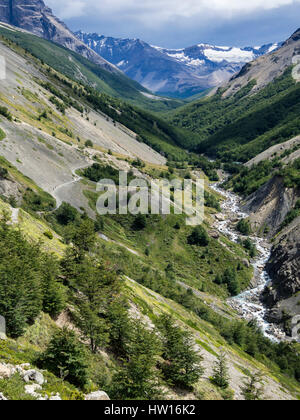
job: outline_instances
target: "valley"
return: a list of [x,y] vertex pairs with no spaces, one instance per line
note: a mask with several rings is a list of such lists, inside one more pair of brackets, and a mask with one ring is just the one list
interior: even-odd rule
[[[20,2],[2,2],[0,32],[0,55],[6,59],[6,78],[0,81],[0,315],[6,319],[6,333],[0,335],[0,400],[296,400],[300,398],[300,346],[293,320],[300,314],[299,251],[300,192],[299,139],[299,85],[293,77],[293,58],[299,50],[299,29],[283,45],[266,46],[261,53],[246,49],[241,53],[251,57],[245,66],[222,63],[233,77],[207,96],[193,97],[190,101],[167,98],[132,80],[83,43],[40,1],[31,0],[28,9]],[[152,182],[192,180],[191,192],[195,201],[194,185],[198,178],[204,180],[204,219],[200,226],[190,226],[187,222],[187,210],[177,214],[173,188],[165,199],[171,204],[170,214],[97,214],[97,205],[100,195],[96,184],[107,177],[116,182],[117,199],[123,192],[118,180],[120,171],[127,171],[128,180],[143,179],[149,186]],[[202,46],[211,60],[224,54],[242,54],[231,48]],[[150,47],[177,65],[181,59],[170,50]],[[14,5],[18,17],[7,13],[6,4]],[[131,186],[124,199],[128,204],[132,199],[134,191]]]

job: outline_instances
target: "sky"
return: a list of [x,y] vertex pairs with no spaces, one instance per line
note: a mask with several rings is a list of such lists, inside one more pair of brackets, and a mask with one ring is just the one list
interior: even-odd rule
[[258,46],[268,43],[286,40],[300,25],[300,0],[45,0],[46,4],[51,7],[56,15],[63,20],[74,31],[81,29],[87,32],[95,32],[103,35],[122,38],[139,38],[151,44],[169,48],[182,48],[201,43],[211,43],[215,45],[246,46]]

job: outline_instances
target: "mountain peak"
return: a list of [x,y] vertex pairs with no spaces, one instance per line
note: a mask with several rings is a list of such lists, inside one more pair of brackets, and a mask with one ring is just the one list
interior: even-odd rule
[[28,31],[38,36],[57,43],[73,51],[80,53],[81,55],[111,72],[118,72],[117,68],[105,60],[89,48],[74,35],[63,22],[54,15],[49,7],[45,5],[44,0],[0,0],[0,21]]
[[216,86],[228,80],[242,68],[244,64],[249,62],[260,56],[268,53],[278,48],[278,44],[270,44],[259,47],[250,47],[242,48],[226,46],[216,46],[205,43],[200,43],[188,48],[172,49],[151,45],[139,39],[123,39],[110,37],[78,31],[74,34],[89,47],[107,60],[115,65],[128,76],[141,84],[146,88],[161,95],[180,97],[187,97]]
[[289,43],[296,42],[300,40],[300,28],[296,30],[292,35],[286,42],[285,45],[288,45]]

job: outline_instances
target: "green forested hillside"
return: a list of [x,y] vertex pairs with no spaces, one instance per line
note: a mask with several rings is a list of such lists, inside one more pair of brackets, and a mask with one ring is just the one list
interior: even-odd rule
[[300,133],[300,104],[299,100],[300,94],[300,86],[292,79],[290,67],[283,75],[255,94],[250,92],[255,85],[255,81],[251,81],[247,86],[239,91],[235,95],[224,99],[222,96],[224,92],[221,88],[215,96],[189,105],[173,113],[169,121],[178,127],[191,131],[197,135],[197,139],[190,143],[189,147],[203,153],[221,158],[225,161],[238,161],[245,162],[271,146],[289,139]]

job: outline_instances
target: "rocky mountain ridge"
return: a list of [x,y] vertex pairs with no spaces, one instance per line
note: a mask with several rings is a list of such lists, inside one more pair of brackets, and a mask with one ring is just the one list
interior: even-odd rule
[[256,93],[277,78],[283,74],[286,69],[294,64],[293,60],[295,56],[300,54],[300,27],[288,40],[284,42],[280,48],[267,55],[259,57],[254,61],[246,64],[239,73],[231,79],[230,83],[223,87],[226,89],[223,97],[228,97],[233,95],[246,86],[250,81],[255,80],[255,85],[251,91],[251,93]]
[[86,58],[99,65],[106,70],[110,72],[117,73],[118,69],[109,63],[101,57],[79,40],[74,35],[62,21],[52,14],[52,10],[46,6],[43,0],[0,0],[0,21],[28,31],[38,36],[59,44],[71,50],[79,53]]
[[135,80],[148,89],[160,94],[181,97],[186,97],[216,86],[228,80],[236,73],[240,71],[244,64],[272,51],[278,48],[282,44],[270,44],[259,47],[247,47],[243,48],[216,46],[205,44],[200,44],[182,49],[168,49],[151,45],[139,39],[122,39],[107,37],[94,33],[85,33],[79,30],[75,35],[90,48],[123,71],[131,78]]

